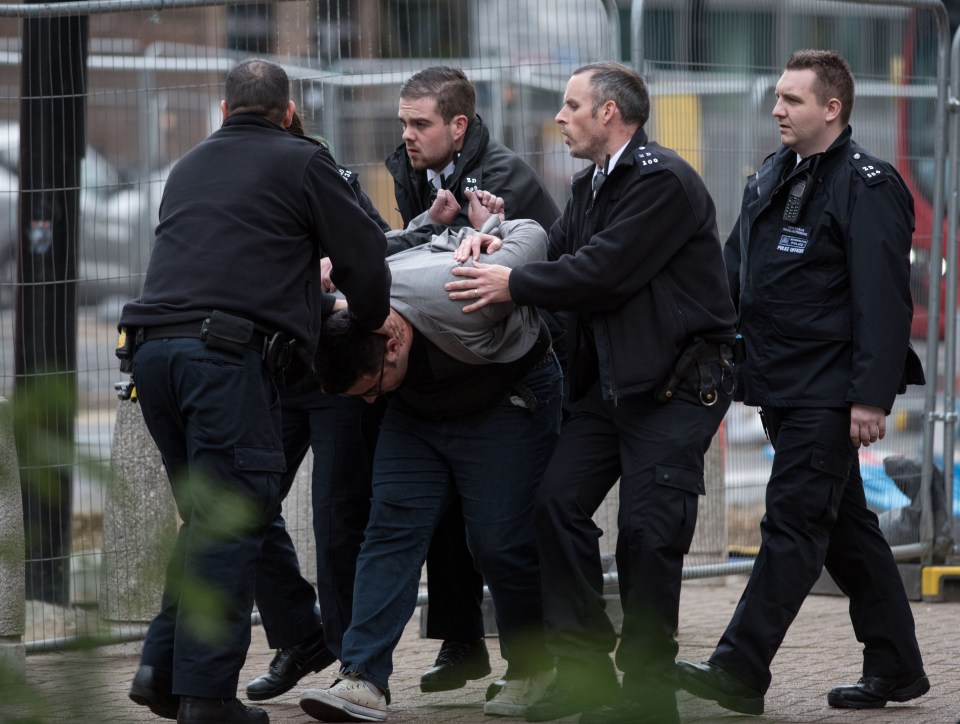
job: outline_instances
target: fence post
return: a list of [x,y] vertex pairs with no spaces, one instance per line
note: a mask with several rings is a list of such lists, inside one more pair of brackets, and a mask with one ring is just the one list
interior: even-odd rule
[[104,502],[100,605],[103,618],[115,622],[150,622],[159,610],[163,587],[165,569],[178,527],[178,516],[160,454],[146,427],[139,405],[131,402],[119,402],[111,454],[111,474]]
[[704,473],[706,496],[700,498],[697,523],[689,555],[695,564],[715,564],[726,563],[728,558],[728,544],[727,513],[724,463],[724,426],[715,436],[705,456],[704,463]]
[[0,397],[0,673],[0,679],[8,678],[21,683],[25,681],[25,648],[23,637],[25,626],[25,546],[18,459],[14,437],[11,407],[7,399]]
[[317,563],[315,539],[313,529],[312,486],[313,453],[311,449],[304,459],[283,505],[283,514],[288,532],[296,550],[302,576],[315,585],[319,585],[317,578]]

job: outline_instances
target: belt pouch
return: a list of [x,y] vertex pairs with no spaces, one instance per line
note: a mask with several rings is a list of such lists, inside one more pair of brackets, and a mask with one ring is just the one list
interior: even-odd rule
[[208,348],[231,352],[238,355],[242,355],[252,338],[254,331],[254,323],[249,320],[215,310],[204,322],[201,329],[201,339]]

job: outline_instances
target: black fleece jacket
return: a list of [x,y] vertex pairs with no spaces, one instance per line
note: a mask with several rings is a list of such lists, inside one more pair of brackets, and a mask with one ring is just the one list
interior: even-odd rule
[[386,243],[383,231],[360,207],[356,197],[328,151],[255,114],[237,114],[182,158],[172,170],[164,188],[155,243],[140,298],[125,305],[120,322],[125,327],[145,327],[201,320],[215,309],[250,319],[266,331],[281,331],[297,339],[301,361],[311,366],[320,324],[320,291],[319,262],[322,252],[332,258],[334,281],[349,299],[351,312],[366,329],[381,326],[389,311],[390,272],[384,260]]
[[[465,191],[478,189],[488,191],[502,197],[508,219],[533,219],[548,231],[560,215],[560,211],[542,182],[531,167],[513,151],[490,136],[480,117],[476,115],[468,126],[463,147],[456,157],[454,170],[447,182],[447,188],[452,191],[463,209],[451,226],[455,228],[470,226],[465,204]],[[426,180],[426,172],[414,170],[410,164],[404,145],[400,145],[384,162],[394,179],[396,201],[405,225],[418,215],[428,210],[432,202],[432,185]],[[443,232],[443,228],[422,227],[418,234],[406,234],[389,239],[388,250],[390,254],[429,241],[430,234]]]
[[[569,401],[579,400],[598,376],[605,399],[632,394],[651,392],[664,380],[685,346],[696,336],[719,342],[732,342],[735,313],[728,289],[716,224],[714,204],[699,174],[673,151],[648,141],[644,129],[638,129],[593,200],[591,186],[593,166],[574,176],[572,194],[561,219],[550,232],[547,262],[532,262],[511,271],[509,285],[514,302],[567,312],[567,390]],[[591,357],[598,367],[592,373],[579,368]],[[581,321],[589,325],[587,330],[576,329]],[[595,344],[595,349],[583,349],[584,344]]]

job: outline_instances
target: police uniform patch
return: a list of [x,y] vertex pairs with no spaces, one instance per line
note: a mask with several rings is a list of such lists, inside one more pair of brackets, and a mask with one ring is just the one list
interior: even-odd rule
[[637,171],[642,175],[652,173],[660,170],[663,164],[663,160],[658,149],[647,146],[642,146],[634,150],[633,154]]
[[777,243],[777,251],[790,254],[796,254],[800,255],[804,253],[809,241],[809,229],[802,227],[789,225],[783,227],[782,231]]
[[869,186],[875,185],[886,180],[887,174],[879,162],[875,159],[871,158],[860,152],[855,152],[850,159],[850,163]]

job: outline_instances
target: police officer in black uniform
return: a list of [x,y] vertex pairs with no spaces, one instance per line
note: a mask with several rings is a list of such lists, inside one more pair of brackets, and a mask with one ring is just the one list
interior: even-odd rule
[[277,387],[295,354],[309,370],[319,329],[321,248],[335,259],[338,284],[352,302],[351,311],[366,329],[379,329],[389,315],[389,269],[382,263],[386,244],[382,230],[363,212],[328,151],[286,132],[294,111],[286,73],[276,64],[254,58],[238,65],[227,75],[222,127],[176,163],[165,186],[156,241],[141,297],[125,306],[119,323],[133,346],[133,373],[145,421],[161,453],[183,523],[169,562],[160,612],[149,627],[130,697],[161,716],[184,722],[268,722],[265,711],[245,706],[236,697],[237,679],[246,654],[258,567],[274,557],[273,539],[265,535],[280,513],[279,485],[284,463]]
[[929,688],[915,634],[913,618],[894,558],[865,499],[857,450],[884,437],[887,416],[904,384],[924,382],[918,359],[909,347],[912,305],[909,287],[909,258],[914,221],[912,197],[894,168],[854,143],[848,123],[854,100],[854,80],[846,61],[832,51],[806,50],[793,53],[778,83],[774,111],[783,144],[747,182],[740,216],[725,247],[725,258],[747,356],[738,369],[738,385],[746,404],[759,405],[775,454],[761,527],[762,544],[746,588],[733,617],[710,659],[702,664],[679,663],[681,685],[689,691],[737,712],[761,715],[771,678],[770,664],[800,606],[825,567],[849,599],[855,637],[863,644],[863,676],[857,684],[836,687],[828,693],[828,704],[840,708],[876,708],[922,696]]
[[[465,312],[504,300],[567,312],[567,419],[538,493],[536,519],[548,651],[557,658],[557,679],[544,697],[526,710],[527,721],[544,721],[583,712],[580,722],[677,723],[674,669],[682,563],[694,534],[699,495],[704,494],[704,455],[731,401],[730,363],[735,314],[726,281],[712,200],[696,171],[674,152],[648,140],[643,127],[649,116],[649,97],[641,76],[620,63],[606,62],[581,66],[569,80],[557,121],[572,156],[594,162],[573,178],[572,197],[549,235],[548,261],[529,263],[513,270],[488,264],[454,270],[470,280],[448,283],[452,299],[479,297]],[[619,536],[616,554],[624,621],[615,663],[623,673],[622,693],[610,655],[618,639],[604,608],[598,529],[591,517],[620,478]]]

